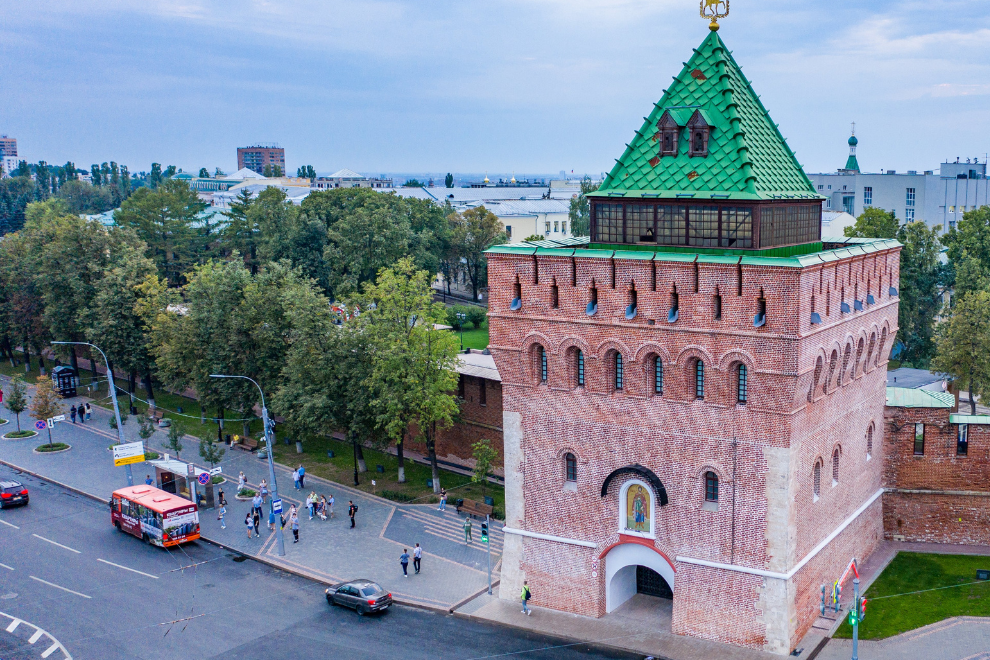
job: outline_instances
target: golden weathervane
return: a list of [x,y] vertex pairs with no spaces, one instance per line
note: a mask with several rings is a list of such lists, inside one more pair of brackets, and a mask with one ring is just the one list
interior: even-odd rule
[[710,19],[709,30],[716,31],[720,28],[716,19],[727,17],[729,13],[729,0],[700,0],[700,14],[702,18]]

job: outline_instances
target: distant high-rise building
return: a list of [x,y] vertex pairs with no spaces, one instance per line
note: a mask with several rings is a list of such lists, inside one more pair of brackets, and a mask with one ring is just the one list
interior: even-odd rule
[[11,138],[6,135],[0,135],[0,157],[18,157],[17,146],[17,142],[16,138]]
[[247,168],[260,174],[264,174],[265,165],[270,165],[274,171],[275,166],[280,167],[283,177],[286,170],[284,149],[275,144],[261,144],[237,149],[238,169]]

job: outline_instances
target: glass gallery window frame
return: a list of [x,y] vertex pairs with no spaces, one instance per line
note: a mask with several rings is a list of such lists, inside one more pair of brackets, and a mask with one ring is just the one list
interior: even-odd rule
[[597,202],[592,204],[593,242],[610,244],[737,249],[755,249],[757,205],[643,203],[637,200],[626,202]]

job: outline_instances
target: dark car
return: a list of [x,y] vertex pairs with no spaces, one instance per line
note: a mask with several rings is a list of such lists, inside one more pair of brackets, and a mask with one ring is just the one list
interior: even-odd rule
[[0,481],[0,508],[5,508],[15,506],[25,505],[29,503],[29,494],[27,488],[18,482],[14,481]]
[[326,599],[329,604],[350,607],[356,610],[359,616],[372,612],[381,612],[387,610],[392,605],[392,595],[384,590],[381,586],[374,582],[366,579],[358,579],[340,583],[326,589]]

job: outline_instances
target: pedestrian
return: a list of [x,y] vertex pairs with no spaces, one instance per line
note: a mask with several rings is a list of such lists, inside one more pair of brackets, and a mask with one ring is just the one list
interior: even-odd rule
[[73,404],[70,409],[70,415],[71,421],[74,425],[76,423],[77,411],[76,406]]
[[291,520],[291,527],[294,538],[293,543],[299,543],[299,522],[298,515],[294,515]]
[[92,407],[90,403],[86,403],[86,420],[90,420],[91,419],[92,411]]
[[299,470],[295,469],[292,474],[294,482],[295,489],[300,489],[300,479]]
[[149,475],[146,475],[145,485],[152,485],[154,483],[149,473]]
[[77,411],[79,422],[85,424],[85,409],[84,404],[80,403]]
[[400,563],[402,567],[404,577],[408,578],[408,565],[410,557],[405,547],[400,557]]
[[252,499],[252,508],[255,513],[260,517],[263,502],[260,494],[256,493]]
[[224,492],[222,488],[218,488],[218,500],[221,506],[225,506],[227,505],[227,501],[226,501]]
[[328,504],[327,500],[325,496],[321,495],[318,505],[318,514],[323,521],[327,521],[327,514]]
[[464,522],[463,527],[465,538],[465,544],[469,544],[472,543],[472,525],[470,517],[466,517]]
[[309,515],[309,519],[312,520],[314,516],[315,511],[315,507],[317,499],[315,492],[311,492],[306,501],[308,509]]
[[419,574],[421,569],[422,549],[419,543],[416,543],[413,553],[414,565],[415,573]]
[[333,509],[335,501],[334,497],[331,492],[328,502],[329,516],[332,519],[334,516],[334,511]]
[[276,523],[274,508],[270,508],[268,523],[269,523],[269,531],[275,531],[275,521]]
[[305,486],[304,480],[305,478],[305,469],[301,464],[298,469],[299,481],[299,487],[304,490]]
[[438,510],[441,511],[445,511],[446,504],[447,498],[447,493],[445,489],[441,487],[440,496],[440,504]]
[[241,471],[238,478],[238,483],[237,494],[239,494],[246,489],[246,479],[245,474]]
[[261,522],[260,509],[254,511],[253,516],[253,526],[258,536],[260,537],[260,524]]
[[358,507],[352,502],[354,501],[349,501],[349,507],[348,512],[350,519],[351,524],[350,527],[355,529],[355,518]]
[[531,597],[531,591],[528,585],[528,581],[524,580],[521,594],[522,608],[522,613],[527,615],[531,615],[531,611],[528,607],[528,602]]
[[267,482],[264,478],[260,483],[260,491],[262,499],[262,503],[265,503],[269,494]]
[[226,528],[225,523],[225,516],[227,512],[225,504],[221,504],[219,511],[218,519],[221,521],[221,528],[224,529]]
[[247,534],[249,539],[253,538],[254,521],[250,512],[246,514],[245,523],[247,530]]

